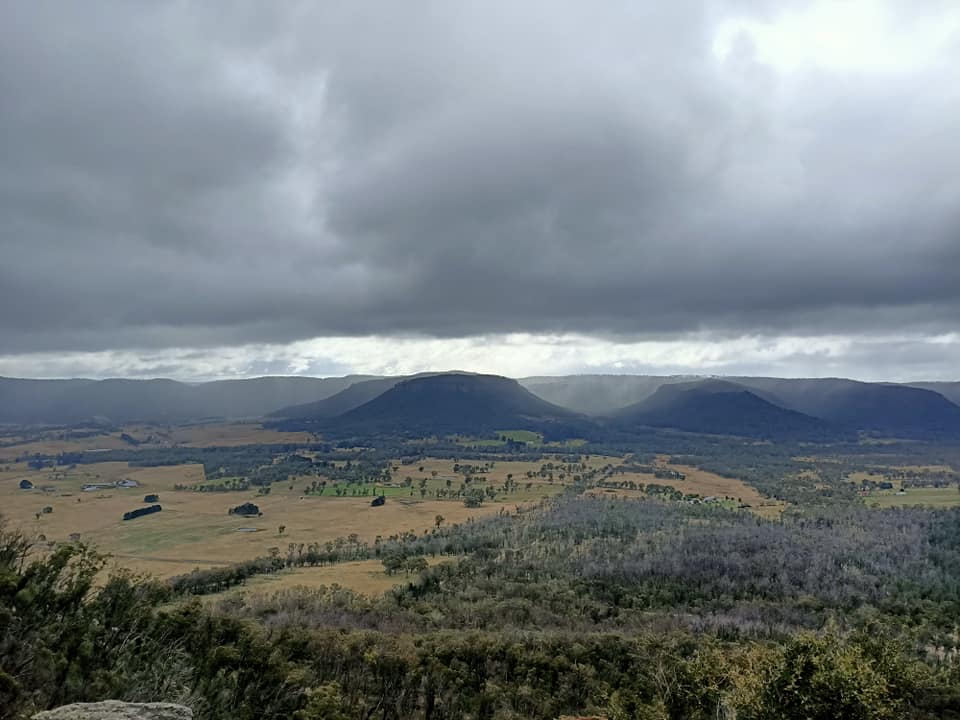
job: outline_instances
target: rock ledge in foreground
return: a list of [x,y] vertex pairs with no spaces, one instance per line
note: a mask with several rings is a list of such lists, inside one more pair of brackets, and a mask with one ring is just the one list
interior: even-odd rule
[[193,716],[192,710],[184,706],[170,703],[130,703],[118,701],[105,701],[94,703],[80,703],[63,706],[52,710],[40,712],[33,716],[31,720],[192,720]]

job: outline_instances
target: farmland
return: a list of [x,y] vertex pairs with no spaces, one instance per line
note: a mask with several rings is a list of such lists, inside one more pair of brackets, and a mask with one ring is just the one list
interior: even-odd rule
[[[364,543],[404,533],[421,534],[436,527],[438,515],[447,526],[558,495],[583,474],[611,472],[621,458],[585,455],[576,467],[560,463],[506,460],[480,462],[426,457],[409,465],[397,460],[388,463],[389,480],[364,486],[319,477],[291,477],[288,481],[273,483],[267,495],[257,486],[234,492],[196,492],[223,483],[206,477],[203,465],[195,463],[142,468],[122,461],[34,469],[17,462],[0,473],[0,496],[6,516],[52,546],[77,537],[111,556],[112,565],[164,577],[264,556],[290,544],[322,543],[353,535]],[[663,481],[689,493],[730,495],[761,503],[763,498],[746,484],[686,467],[687,480]],[[157,494],[163,510],[152,516],[124,522],[122,514],[143,505],[144,496]],[[465,507],[456,494],[466,489],[487,493],[479,507]],[[230,508],[248,501],[256,504],[263,516],[245,517],[227,514]],[[374,493],[387,497],[384,507],[371,507],[370,499]],[[134,481],[135,487],[105,487],[121,480]],[[626,474],[617,477],[647,482],[655,478]],[[20,480],[30,480],[34,489],[21,490]],[[325,483],[317,492],[304,492],[319,481]],[[242,434],[217,430],[224,437],[238,438]],[[83,491],[94,483],[100,489]]]
[[[72,470],[38,471],[19,466],[0,474],[0,499],[6,518],[51,542],[67,542],[73,532],[112,556],[117,565],[138,571],[165,576],[267,555],[270,548],[295,543],[324,542],[356,534],[361,541],[373,542],[378,535],[385,537],[409,531],[419,534],[436,526],[436,515],[442,515],[447,523],[458,523],[497,512],[501,506],[491,503],[473,509],[456,502],[398,497],[375,509],[367,497],[302,496],[299,485],[277,485],[269,495],[260,495],[255,491],[238,493],[202,493],[173,489],[178,485],[203,481],[203,466],[194,465],[148,468],[129,467],[126,463],[98,463]],[[142,506],[145,494],[158,494],[163,510],[156,515],[126,522],[121,519],[125,511]],[[83,492],[85,483],[105,483],[127,478],[138,482],[138,487]],[[228,509],[245,501],[257,503],[263,517],[229,516]],[[18,489],[23,478],[36,484],[33,490]],[[277,528],[285,526],[282,537]],[[53,510],[43,514],[44,506]]]
[[[727,501],[734,507],[745,506],[755,513],[764,517],[776,517],[787,507],[786,503],[768,498],[740,479],[726,477],[691,466],[671,463],[669,456],[657,456],[654,466],[654,471],[662,471],[656,474],[649,472],[620,471],[615,469],[612,478],[622,485],[632,483],[645,486],[667,486],[687,495],[698,495],[704,498],[711,498],[721,501]],[[637,491],[621,488],[616,491],[629,496],[638,496]]]
[[[350,460],[335,460],[307,475],[299,470],[267,485],[252,484],[236,470],[210,471],[232,452],[248,453],[249,440],[305,440],[296,433],[281,433],[250,424],[211,424],[172,428],[133,426],[96,438],[38,440],[14,447],[57,448],[110,443],[135,458],[162,451],[158,437],[172,444],[169,452],[219,451],[212,466],[190,461],[153,467],[118,461],[92,462],[35,469],[22,462],[0,466],[0,497],[6,517],[52,546],[77,537],[109,554],[114,565],[167,578],[197,568],[216,567],[264,556],[293,544],[324,543],[351,536],[364,543],[405,533],[419,535],[436,528],[438,515],[447,526],[556,497],[578,482],[592,495],[640,499],[649,495],[647,488],[671,488],[686,497],[697,497],[768,518],[777,518],[790,504],[767,496],[741,479],[708,471],[660,453],[644,464],[629,456],[586,454],[567,458],[545,455],[540,459],[423,457],[384,461],[382,473],[371,468],[350,476]],[[864,500],[870,508],[920,504],[947,508],[960,503],[956,488],[910,488],[906,495],[896,493],[904,481],[897,479],[893,491],[873,491]],[[849,473],[848,483],[875,485],[893,473],[916,479],[952,472],[948,465],[918,465],[895,468],[877,466]],[[161,513],[124,522],[123,513],[144,506],[144,496],[158,494]],[[263,515],[251,517],[230,515],[227,510],[245,502],[255,503]],[[799,480],[826,487],[818,473],[807,469],[796,473]],[[285,457],[269,450],[258,455],[268,468]],[[511,432],[512,441],[534,442],[538,437]],[[152,440],[133,448],[121,435]],[[375,494],[387,498],[383,507],[370,507]],[[136,487],[109,487],[122,479],[134,482]],[[351,449],[346,457],[363,457],[364,449]],[[30,480],[34,489],[20,490],[20,480]],[[471,508],[462,502],[469,494],[476,499]],[[319,461],[316,453],[302,450],[301,455]],[[98,484],[100,489],[84,491],[84,485]],[[320,570],[310,576],[328,578]]]
[[[30,558],[85,557],[86,545],[110,556],[91,582],[109,608],[118,582],[113,570],[133,570],[164,612],[181,619],[197,612],[226,627],[239,620],[255,634],[259,622],[277,637],[335,638],[316,652],[336,663],[342,688],[372,667],[356,642],[379,656],[402,637],[437,645],[456,667],[473,667],[472,643],[502,643],[520,649],[515,637],[614,637],[631,644],[646,636],[678,638],[703,650],[722,637],[732,650],[709,658],[733,678],[739,650],[840,621],[845,638],[864,627],[864,618],[893,616],[915,589],[932,599],[908,632],[952,654],[956,611],[948,573],[926,570],[954,562],[954,505],[960,505],[952,463],[920,460],[902,464],[856,455],[821,460],[771,446],[663,434],[629,447],[550,445],[531,433],[470,445],[462,438],[376,438],[333,443],[247,424],[172,428],[133,426],[86,438],[22,436],[19,453],[0,464],[0,502],[8,522],[38,541]],[[518,696],[527,693],[510,670],[497,670],[497,682]],[[536,700],[553,717],[574,704]],[[124,514],[156,504],[161,511],[123,521]],[[405,677],[419,671],[394,657]],[[230,637],[216,637],[210,647],[232,646]],[[607,707],[601,688],[595,696],[592,707]],[[557,650],[567,663],[571,650],[562,642]],[[158,636],[162,646],[179,625]],[[229,511],[252,504],[249,515]],[[598,674],[591,659],[576,660]],[[667,650],[658,663],[680,656]],[[31,441],[38,454],[21,452]]]
[[911,488],[902,494],[898,491],[890,491],[874,493],[867,498],[867,504],[881,508],[892,507],[901,507],[917,505],[939,508],[960,507],[960,492],[957,487],[945,487],[941,488]]

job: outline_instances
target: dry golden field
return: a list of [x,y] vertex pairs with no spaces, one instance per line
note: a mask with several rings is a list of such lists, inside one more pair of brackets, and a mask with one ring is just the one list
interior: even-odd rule
[[[225,493],[174,491],[175,484],[194,484],[204,479],[201,465],[142,468],[129,468],[126,463],[98,463],[67,472],[35,471],[20,465],[0,474],[0,509],[9,522],[49,542],[67,542],[73,532],[110,555],[119,566],[163,576],[179,574],[200,567],[221,565],[266,555],[272,547],[285,549],[288,543],[324,542],[353,534],[366,541],[408,531],[421,533],[435,526],[435,516],[442,515],[448,525],[499,512],[505,505],[491,503],[472,509],[454,501],[389,498],[384,507],[371,508],[369,498],[304,497],[297,482],[292,492],[286,484],[275,484],[269,496],[259,496],[255,490]],[[144,494],[158,493],[162,512],[123,522],[122,513],[143,506]],[[140,487],[83,492],[84,483],[114,481],[125,478],[136,480]],[[228,510],[248,500],[258,504],[264,517],[247,518],[228,515]],[[36,485],[34,490],[19,490],[19,479],[28,478]],[[48,515],[41,512],[46,505],[53,510]],[[242,532],[237,528],[255,528],[254,532]],[[277,531],[280,525],[286,526],[282,535]]]
[[[65,469],[32,470],[19,463],[0,473],[0,508],[8,520],[48,543],[67,542],[74,533],[111,556],[115,565],[160,576],[180,575],[197,567],[217,566],[265,555],[274,547],[284,552],[288,544],[323,542],[354,534],[364,541],[410,531],[420,534],[434,527],[437,514],[449,526],[559,493],[573,478],[555,463],[553,480],[538,475],[543,462],[499,461],[484,474],[486,481],[473,480],[471,485],[500,487],[511,474],[518,488],[478,508],[466,508],[460,501],[420,498],[419,481],[424,478],[427,489],[461,486],[463,475],[453,471],[454,461],[429,458],[410,466],[393,463],[393,486],[386,489],[387,503],[379,508],[370,507],[370,497],[305,496],[301,490],[308,478],[274,484],[269,495],[260,496],[255,488],[239,492],[197,492],[173,489],[177,485],[193,485],[205,481],[202,465],[136,468],[121,462],[100,463]],[[669,465],[667,457],[658,461],[687,475],[685,480],[662,479],[642,473],[615,474],[614,479],[670,485],[684,492],[735,498],[751,505],[754,512],[768,516],[779,514],[783,506],[768,499],[744,483],[690,467]],[[146,494],[158,494],[162,512],[123,522],[122,513],[143,506]],[[263,517],[246,518],[229,515],[227,510],[249,500],[259,505]],[[83,491],[83,484],[114,482],[123,479],[135,480],[139,487]],[[584,459],[590,468],[616,467],[623,459],[594,456]],[[206,441],[213,442],[215,437],[242,438],[242,430],[223,431],[208,425]],[[19,490],[19,480],[26,478],[36,485],[33,490]],[[412,477],[412,488],[401,487],[405,477]]]
[[[704,497],[730,498],[750,506],[751,511],[761,516],[770,518],[779,516],[786,507],[786,503],[769,498],[763,495],[753,487],[738,479],[724,477],[695,467],[670,463],[668,456],[657,456],[656,463],[659,467],[684,473],[685,479],[659,478],[651,473],[641,473],[631,472],[614,474],[612,479],[616,481],[631,481],[644,484],[657,484],[673,487],[684,493],[698,494]],[[623,491],[625,496],[642,496],[637,491]]]
[[413,580],[415,576],[401,572],[390,576],[385,573],[383,564],[377,559],[340,563],[332,566],[295,568],[273,574],[256,576],[247,580],[245,584],[210,596],[210,601],[218,601],[230,596],[241,593],[266,594],[298,588],[316,589],[320,587],[337,585],[371,597],[379,595],[389,590],[393,587]]
[[57,454],[65,452],[73,452],[126,449],[132,446],[121,438],[121,432],[106,433],[80,438],[70,438],[62,431],[50,431],[29,438],[15,444],[5,444],[0,447],[0,462],[12,461],[16,458],[24,455],[39,454]]

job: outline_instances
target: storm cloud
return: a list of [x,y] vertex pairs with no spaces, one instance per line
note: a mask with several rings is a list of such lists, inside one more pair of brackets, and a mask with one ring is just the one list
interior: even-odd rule
[[897,40],[870,63],[870,45],[853,49],[849,64],[815,33],[793,37],[799,57],[766,54],[763,36],[817,14],[813,3],[718,2],[620,3],[526,2],[50,3],[22,0],[0,6],[0,354],[278,344],[324,337],[415,335],[454,338],[503,333],[560,334],[649,341],[709,334],[713,337],[902,334],[931,337],[955,332],[960,309],[960,22],[948,3],[859,3]]

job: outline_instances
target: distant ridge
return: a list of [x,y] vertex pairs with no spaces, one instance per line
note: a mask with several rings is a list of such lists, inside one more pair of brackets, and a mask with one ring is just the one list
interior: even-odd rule
[[193,384],[164,379],[131,380],[127,379],[87,380],[34,380],[0,378],[0,424],[74,424],[95,420],[119,423],[142,421],[174,423],[216,418],[233,419],[260,417],[278,408],[300,402],[319,400],[370,376],[347,376],[340,378],[275,377],[217,381]]
[[927,390],[935,392],[943,396],[955,404],[960,405],[960,382],[944,382],[921,382],[907,383],[908,386]]
[[622,426],[647,426],[669,428],[690,432],[729,435],[767,439],[826,439],[831,433],[829,426],[822,420],[774,404],[741,385],[721,380],[703,380],[694,382],[663,385],[649,398],[616,411],[611,417]]
[[[578,427],[602,433],[603,422],[583,425],[585,413],[606,419],[625,405],[640,405],[650,426],[664,426],[667,422],[703,432],[739,432],[754,436],[761,431],[750,423],[750,417],[765,418],[758,426],[790,422],[767,405],[815,418],[847,437],[852,430],[890,438],[956,441],[960,436],[960,406],[951,400],[960,398],[960,383],[937,382],[905,384],[871,383],[839,378],[792,379],[755,377],[695,378],[680,376],[581,375],[562,377],[530,377],[519,382],[500,377],[502,396],[508,416],[523,417],[528,425],[550,421],[555,429],[564,417],[575,417]],[[343,416],[352,423],[372,425],[376,420],[346,415],[412,379],[445,376],[498,378],[459,372],[380,378],[356,375],[337,378],[269,377],[187,384],[171,380],[89,379],[35,380],[0,377],[0,423],[78,425],[94,421],[120,424],[132,422],[179,423],[212,420],[270,418],[278,422],[303,422],[315,426]],[[766,403],[743,397],[736,400],[722,397],[686,397],[685,403],[701,403],[700,409],[668,417],[666,407],[641,406],[670,387],[712,389],[707,395],[715,395],[723,382],[732,383]],[[474,396],[458,397],[465,426],[487,428],[499,411],[490,406],[474,415],[467,407]],[[429,432],[431,425],[426,406],[405,424]],[[450,427],[456,424],[439,403],[438,427]],[[509,408],[522,405],[519,398],[524,397],[528,408],[511,416]],[[535,408],[534,400],[548,405]]]
[[942,395],[932,390],[906,385],[861,382],[847,379],[834,379],[730,378],[752,389],[762,391],[776,397],[783,406],[820,418],[839,427],[884,434],[896,437],[919,439],[945,437],[960,437],[960,408]]
[[817,418],[838,430],[863,432],[907,439],[935,440],[960,438],[960,407],[955,400],[960,400],[960,382],[938,382],[901,384],[864,382],[840,378],[785,378],[765,377],[687,378],[679,376],[576,375],[564,377],[537,377],[523,379],[528,388],[554,402],[564,401],[582,411],[597,415],[609,415],[625,405],[639,402],[652,396],[661,387],[699,381],[720,380],[740,385],[771,404]]

